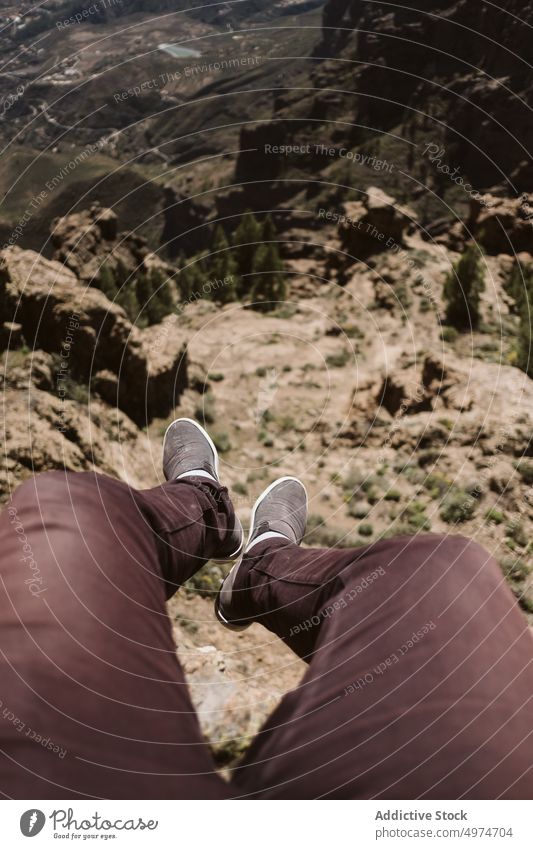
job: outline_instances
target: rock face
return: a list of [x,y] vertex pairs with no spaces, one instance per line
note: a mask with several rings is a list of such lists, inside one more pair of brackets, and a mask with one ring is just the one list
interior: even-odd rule
[[94,203],[90,209],[55,219],[51,229],[51,238],[54,249],[53,259],[62,263],[74,273],[80,282],[86,285],[100,287],[104,268],[109,269],[119,282],[126,281],[125,285],[129,285],[137,275],[153,268],[159,268],[167,277],[172,277],[174,269],[162,260],[148,248],[146,238],[130,233],[119,233],[117,216],[113,210]]
[[138,424],[144,424],[155,416],[165,416],[172,410],[186,385],[186,351],[177,340],[178,334],[174,333],[163,347],[144,343],[143,332],[132,325],[122,308],[112,303],[99,290],[82,285],[72,271],[58,262],[46,260],[38,254],[13,247],[0,253],[0,308],[3,321],[14,321],[19,324],[26,343],[32,350],[41,349],[56,356],[58,369],[71,379],[98,390],[101,386],[107,401],[115,404]]
[[466,231],[474,234],[476,239],[486,252],[493,255],[501,253],[513,254],[522,252],[533,253],[533,196],[524,195],[520,199],[504,198],[498,198],[488,195],[483,198],[483,204],[476,201],[472,202],[470,218],[465,227]]
[[362,201],[344,203],[339,223],[339,232],[342,248],[356,258],[363,258],[387,250],[396,249],[403,244],[405,235],[410,227],[416,220],[416,215],[409,208],[398,205],[394,199],[379,188],[370,187]]
[[121,411],[107,405],[75,383],[58,380],[56,363],[53,355],[40,350],[29,352],[11,349],[4,354],[2,386],[3,402],[9,411],[2,429],[4,445],[2,472],[0,476],[0,500],[4,503],[17,485],[32,474],[50,470],[65,469],[76,471],[92,470],[111,475],[138,487],[149,487],[154,481],[146,474],[144,457],[149,456],[150,448],[147,436]]
[[189,254],[205,247],[205,232],[203,228],[209,215],[209,210],[208,206],[184,194],[180,194],[171,186],[166,186],[164,190],[164,226],[161,241],[167,253],[172,257],[177,256],[182,250]]
[[[386,131],[402,121],[405,129],[423,126],[428,135],[440,132],[430,119],[424,121],[415,111],[421,109],[429,116],[435,114],[431,104],[438,95],[438,113],[446,115],[446,128],[441,138],[450,162],[460,163],[475,187],[486,189],[497,184],[505,185],[507,175],[511,177],[516,191],[533,190],[533,170],[525,151],[533,129],[531,106],[532,94],[529,83],[527,26],[520,22],[531,20],[533,4],[530,0],[511,0],[502,7],[472,4],[467,0],[430,0],[410,3],[408,8],[401,4],[368,3],[360,0],[328,0],[323,11],[323,38],[316,55],[342,56],[357,59],[357,69],[349,68],[349,73],[356,76],[355,89],[358,93],[356,122]],[[391,98],[376,97],[376,92],[395,92]]]

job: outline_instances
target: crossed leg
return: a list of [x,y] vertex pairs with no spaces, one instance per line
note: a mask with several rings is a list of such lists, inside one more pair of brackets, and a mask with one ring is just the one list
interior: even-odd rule
[[177,656],[164,601],[217,550],[224,538],[232,510],[225,489],[215,490],[203,484],[175,482],[144,492],[136,492],[123,483],[95,474],[54,472],[41,475],[21,485],[0,518],[1,571],[0,580],[0,791],[11,798],[227,798],[227,784],[218,776],[202,735]]
[[533,639],[495,561],[478,544],[459,536],[424,535],[387,540],[353,551],[303,549],[278,539],[259,543],[245,558],[233,591],[238,619],[259,621],[290,645],[310,666],[300,685],[285,697],[256,738],[232,780],[234,796],[262,798],[530,798],[533,791]]

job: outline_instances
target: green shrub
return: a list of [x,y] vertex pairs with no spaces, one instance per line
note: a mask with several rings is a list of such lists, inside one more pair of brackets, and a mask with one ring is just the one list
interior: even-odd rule
[[347,507],[347,511],[350,516],[357,519],[361,519],[366,518],[369,512],[369,508],[368,505],[361,501],[349,501]]
[[215,407],[215,399],[211,392],[207,392],[202,398],[200,402],[196,405],[194,413],[196,419],[205,426],[207,424],[214,424],[216,416]]
[[441,337],[443,341],[450,344],[456,341],[459,335],[455,327],[443,326],[441,328]]
[[186,589],[205,598],[209,598],[213,599],[218,592],[222,581],[225,576],[224,572],[218,564],[208,562],[183,585]]
[[510,522],[506,528],[506,532],[509,538],[512,539],[515,544],[520,547],[525,547],[528,543],[528,537],[523,525],[521,522]]
[[401,492],[397,489],[391,487],[384,495],[384,501],[390,501],[399,502],[402,496]]
[[274,441],[271,435],[267,431],[261,430],[258,435],[258,439],[264,447],[270,448],[274,447]]
[[399,518],[401,522],[406,523],[411,530],[420,530],[427,531],[431,530],[431,523],[425,512],[425,505],[420,501],[413,501],[405,507],[405,508],[400,514]]
[[327,526],[322,516],[318,514],[310,514],[308,518],[306,534],[304,538],[305,545],[328,548],[351,548],[360,547],[362,543],[358,537],[348,533],[343,529],[332,526]]
[[533,485],[533,462],[522,460],[517,463],[516,468],[525,484],[529,485]]
[[221,453],[226,453],[230,451],[232,446],[228,433],[224,431],[211,430],[210,434],[213,441],[217,449]]
[[440,515],[443,520],[450,524],[462,523],[472,518],[475,512],[476,500],[470,495],[462,490],[456,489],[448,493],[445,498],[440,511]]
[[330,368],[342,368],[351,360],[351,354],[348,350],[344,349],[337,353],[326,356],[326,365]]
[[508,580],[521,582],[527,579],[531,571],[531,566],[526,561],[521,558],[513,557],[504,557],[500,563],[503,572]]
[[364,523],[359,526],[358,531],[359,535],[366,537],[369,537],[373,535],[374,531],[372,524],[368,523]]
[[498,525],[502,524],[505,520],[505,516],[503,512],[493,507],[486,512],[485,517],[487,521]]

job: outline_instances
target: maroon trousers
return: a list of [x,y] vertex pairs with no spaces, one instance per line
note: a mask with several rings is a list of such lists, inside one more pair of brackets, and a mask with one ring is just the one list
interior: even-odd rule
[[255,740],[229,785],[218,776],[202,735],[174,646],[164,601],[219,549],[233,511],[225,490],[196,481],[175,482],[141,493],[103,475],[55,472],[41,475],[23,484],[0,516],[0,792],[7,798],[462,798],[530,798],[533,791],[533,640],[494,560],[478,545],[461,537],[428,535],[388,540],[351,551],[301,549],[277,539],[263,542],[245,559],[236,593],[239,617],[260,621],[310,664],[296,690],[286,695]]

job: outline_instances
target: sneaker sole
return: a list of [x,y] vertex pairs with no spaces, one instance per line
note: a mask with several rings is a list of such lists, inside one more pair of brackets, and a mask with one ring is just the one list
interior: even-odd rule
[[[220,607],[220,597],[222,589],[222,585],[216,596],[214,607],[216,617],[221,624],[227,629],[236,632],[244,631],[251,626],[252,622],[248,622],[244,624],[236,624],[226,619],[222,613]],[[233,568],[238,568],[239,564],[237,562]]]

